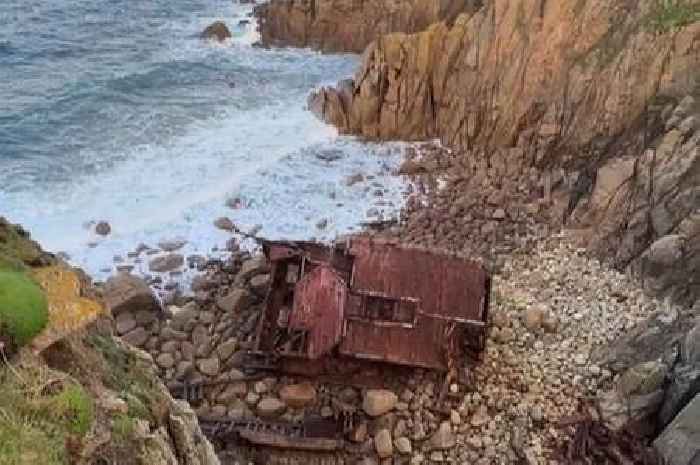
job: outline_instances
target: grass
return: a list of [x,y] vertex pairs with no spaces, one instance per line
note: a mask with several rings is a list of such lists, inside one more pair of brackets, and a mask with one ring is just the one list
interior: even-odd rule
[[120,397],[125,400],[129,408],[128,415],[133,418],[154,421],[156,415],[152,409],[159,404],[159,393],[156,389],[153,376],[149,375],[132,354],[119,347],[112,337],[94,335],[89,338],[89,343],[100,352],[107,362],[109,369],[103,381],[107,387],[119,393]]
[[45,432],[41,426],[34,424],[31,420],[0,409],[0,465],[62,465],[67,463],[67,455],[62,437]]
[[0,271],[0,327],[13,344],[20,346],[26,344],[44,328],[48,320],[48,307],[46,298],[40,287],[24,273],[16,271]]
[[697,1],[685,0],[659,0],[657,6],[649,18],[649,24],[652,29],[660,32],[664,32],[689,25],[700,20],[700,5]]
[[5,219],[0,216],[0,270],[11,270],[18,271],[25,270],[27,265],[33,264],[39,260],[42,254],[41,250],[35,242],[31,241],[28,234],[23,230],[12,225]]
[[114,439],[119,442],[126,443],[131,438],[136,426],[136,420],[127,414],[119,414],[113,419],[111,428]]
[[0,460],[0,465],[21,464],[40,464],[55,465],[69,463],[71,452],[65,445],[78,443],[85,437],[92,427],[95,417],[95,408],[90,394],[81,386],[44,366],[28,366],[12,368],[5,366],[0,369]]
[[48,415],[52,416],[55,420],[64,424],[67,430],[82,437],[90,430],[94,417],[94,404],[92,399],[86,392],[82,386],[75,384],[71,384],[66,387],[57,395],[50,399],[47,404]]

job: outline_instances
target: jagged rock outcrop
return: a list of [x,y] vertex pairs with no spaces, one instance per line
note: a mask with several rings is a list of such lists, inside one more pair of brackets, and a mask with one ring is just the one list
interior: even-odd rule
[[[322,88],[309,97],[309,108],[345,133],[359,134],[369,138],[416,140],[438,138],[474,166],[485,165],[485,172],[498,171],[499,183],[525,176],[532,169],[556,173],[546,190],[564,192],[561,220],[581,221],[580,228],[590,228],[583,238],[586,245],[621,268],[629,266],[648,280],[646,288],[691,303],[700,296],[697,245],[698,166],[694,94],[698,93],[700,23],[657,24],[668,4],[649,0],[639,2],[590,0],[555,2],[540,0],[493,0],[475,13],[463,13],[451,26],[441,21],[416,34],[388,34],[369,45],[355,79],[340,82],[335,88]],[[613,209],[600,198],[616,201]],[[597,190],[592,203],[585,203]]]
[[628,269],[640,279],[645,289],[656,295],[670,296],[673,300],[690,305],[700,297],[700,155],[698,151],[700,136],[697,123],[700,113],[695,99],[687,95],[677,106],[669,103],[661,107],[663,130],[655,140],[651,140],[647,149],[613,158],[600,166],[595,175],[590,195],[583,196],[573,212],[571,224],[577,228],[584,244],[619,267]]
[[385,34],[393,32],[415,32],[423,30],[431,24],[440,21],[452,22],[456,16],[465,11],[474,11],[482,4],[482,0],[410,0],[398,1],[386,0],[366,0],[362,1],[346,0],[274,0],[256,8],[256,14],[259,19],[261,38],[264,45],[285,45],[301,47],[311,47],[329,52],[362,52],[369,43]]
[[376,138],[422,139],[436,137],[452,147],[527,147],[537,156],[537,162],[557,154],[562,157],[567,148],[580,149],[594,140],[619,134],[641,115],[652,97],[658,94],[678,95],[692,90],[695,82],[691,68],[697,67],[699,23],[664,33],[653,30],[646,18],[654,14],[656,2],[648,0],[644,2],[587,0],[576,2],[549,2],[541,0],[494,0],[475,13],[460,14],[453,26],[438,22],[418,34],[392,34],[382,37],[367,48],[362,66],[352,82],[343,83],[336,89],[326,89],[312,99],[312,106],[344,131]]

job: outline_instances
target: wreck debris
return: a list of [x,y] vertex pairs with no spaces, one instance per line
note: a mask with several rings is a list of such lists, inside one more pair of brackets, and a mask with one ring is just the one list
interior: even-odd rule
[[263,242],[263,249],[272,269],[271,286],[255,335],[252,354],[284,371],[305,374],[323,373],[330,364],[341,364],[348,359],[380,362],[445,371],[452,371],[463,357],[478,358],[485,345],[491,278],[479,263],[454,256],[408,247],[364,236],[355,236],[342,243],[326,246],[312,242]]
[[583,403],[579,406],[577,414],[561,420],[559,426],[563,429],[571,429],[572,433],[571,440],[556,452],[561,463],[588,465],[608,464],[613,465],[661,465],[661,460],[651,447],[645,446],[643,438],[638,437],[630,431],[624,430],[617,432],[610,429],[605,425],[597,408],[589,403]]

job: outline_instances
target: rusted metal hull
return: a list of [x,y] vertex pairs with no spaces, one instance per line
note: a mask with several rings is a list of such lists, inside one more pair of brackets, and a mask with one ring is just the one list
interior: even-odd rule
[[291,438],[281,434],[263,433],[244,431],[239,434],[244,439],[255,445],[278,448],[289,449],[315,451],[335,451],[343,448],[344,441],[335,439],[313,438]]
[[256,334],[255,352],[273,354],[283,359],[281,366],[297,367],[316,360],[325,360],[342,357],[450,371],[456,360],[468,354],[477,356],[484,348],[490,289],[490,277],[480,264],[463,258],[412,248],[359,236],[330,247],[308,242],[266,242],[263,247],[272,267],[272,284]]

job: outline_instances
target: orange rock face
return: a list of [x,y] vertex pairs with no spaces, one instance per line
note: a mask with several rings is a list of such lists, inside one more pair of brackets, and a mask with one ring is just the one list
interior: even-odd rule
[[362,66],[351,83],[344,82],[336,89],[324,89],[311,98],[312,107],[343,131],[380,139],[421,139],[437,137],[451,147],[537,147],[530,152],[540,161],[557,153],[586,146],[597,136],[613,136],[625,130],[645,109],[652,97],[660,93],[678,95],[690,90],[694,84],[691,69],[697,68],[700,23],[661,34],[644,26],[644,19],[652,12],[648,2],[634,2],[591,0],[580,2],[543,2],[539,0],[495,0],[475,13],[462,13],[451,27],[444,23],[437,23],[416,34],[389,34],[372,43],[366,50]]
[[32,269],[32,274],[45,292],[48,300],[49,320],[46,327],[32,342],[32,347],[35,351],[39,352],[70,334],[83,328],[105,312],[103,306],[95,301],[81,296],[81,282],[79,276],[71,270],[61,265]]
[[482,5],[482,0],[404,0],[400,1],[382,0],[367,0],[358,2],[353,0],[277,0],[261,5],[255,10],[260,22],[260,30],[262,42],[268,45],[287,45],[301,47],[310,47],[329,52],[362,52],[369,43],[385,34],[393,32],[418,32],[435,22],[444,20],[450,22],[459,14],[466,11],[473,11]]

